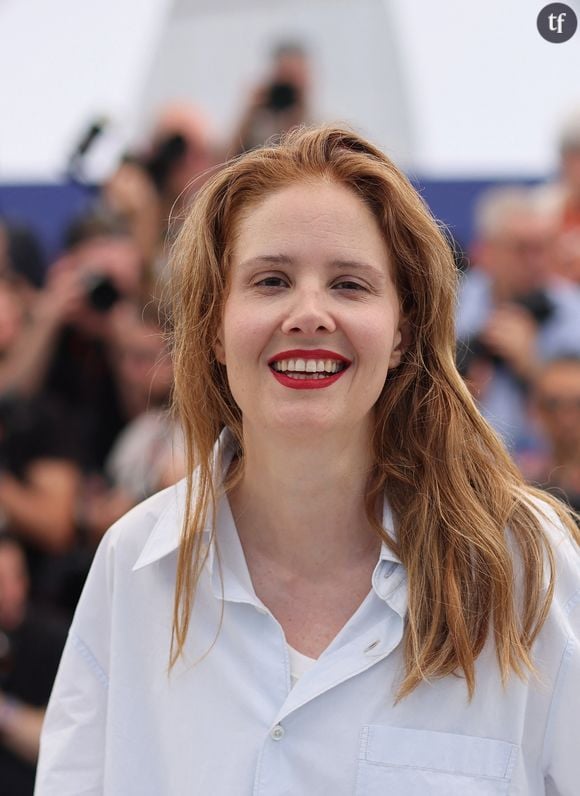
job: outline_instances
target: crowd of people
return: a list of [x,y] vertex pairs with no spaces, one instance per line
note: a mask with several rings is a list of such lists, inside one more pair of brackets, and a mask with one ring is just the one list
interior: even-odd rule
[[[128,155],[101,188],[91,212],[70,222],[59,258],[43,272],[33,235],[0,220],[0,778],[13,796],[31,792],[40,726],[68,626],[95,550],[106,529],[134,505],[185,475],[184,445],[179,427],[171,413],[172,365],[166,341],[171,322],[162,294],[170,245],[189,200],[223,158],[259,145],[265,138],[310,119],[308,57],[297,44],[276,49],[272,74],[254,93],[227,152],[217,150],[202,112],[184,105],[168,107],[158,119],[147,151]],[[528,479],[580,507],[580,120],[562,133],[559,182],[540,187],[518,186],[494,188],[480,197],[475,216],[475,239],[469,245],[470,262],[462,279],[457,315],[458,365],[475,398]]]
[[558,182],[535,187],[517,185],[492,188],[482,194],[475,208],[475,235],[471,247],[471,266],[464,275],[458,299],[456,327],[458,342],[458,363],[486,419],[497,430],[527,479],[556,492],[576,509],[580,507],[580,237],[580,119],[576,118],[564,131],[561,141],[561,173]]

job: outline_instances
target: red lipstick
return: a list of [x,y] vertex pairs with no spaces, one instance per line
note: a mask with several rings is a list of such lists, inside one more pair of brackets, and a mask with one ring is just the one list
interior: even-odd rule
[[351,363],[349,359],[335,352],[324,349],[293,349],[278,353],[269,359],[268,363],[271,367],[274,362],[290,359],[302,359],[306,360],[331,359],[343,363],[347,366],[337,373],[322,377],[311,374],[305,378],[298,378],[289,376],[270,367],[270,371],[280,384],[291,389],[302,390],[319,389],[327,387],[336,382],[344,373]]

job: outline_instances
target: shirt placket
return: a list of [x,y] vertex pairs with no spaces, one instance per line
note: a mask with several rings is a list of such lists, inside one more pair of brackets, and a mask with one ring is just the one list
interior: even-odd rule
[[[379,663],[393,653],[401,642],[404,630],[405,578],[401,567],[390,590],[385,581],[383,596],[385,616],[345,645],[324,654],[310,671],[289,691],[288,696],[274,717],[264,738],[257,763],[253,791],[254,796],[284,796],[288,784],[280,781],[279,772],[290,767],[284,756],[292,753],[293,742],[290,716],[333,688],[339,688],[342,684]],[[390,566],[387,572],[393,572]]]

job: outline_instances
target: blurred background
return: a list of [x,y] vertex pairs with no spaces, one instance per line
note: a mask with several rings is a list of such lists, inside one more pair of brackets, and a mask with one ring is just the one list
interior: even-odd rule
[[[94,124],[101,128],[82,163],[88,180],[102,181],[125,149],[145,143],[161,108],[174,100],[192,102],[206,114],[215,143],[228,144],[256,86],[269,78],[272,50],[278,41],[298,41],[308,54],[308,97],[312,119],[347,120],[384,148],[399,164],[425,182],[427,194],[466,238],[471,229],[468,212],[475,182],[509,178],[542,179],[558,170],[557,135],[566,116],[580,101],[575,78],[580,64],[579,33],[568,43],[556,46],[541,39],[535,25],[540,6],[524,0],[491,0],[478,10],[456,0],[425,4],[419,0],[227,0],[131,0],[78,3],[73,0],[0,0],[0,94],[3,110],[0,134],[0,182],[5,186],[44,186],[33,195],[3,194],[0,198],[5,213],[10,201],[25,216],[31,213],[30,202],[45,212],[44,197],[56,221],[74,199],[63,195],[56,207],[46,194],[46,184],[62,183],[70,157]],[[52,254],[57,243],[47,218],[42,232]]]
[[[100,0],[99,4],[65,0],[0,0],[0,575],[0,792],[31,794],[40,725],[66,631],[96,546],[107,527],[136,503],[184,475],[181,433],[168,411],[173,372],[164,340],[171,324],[160,297],[167,266],[167,249],[184,211],[212,167],[300,123],[345,121],[373,140],[408,174],[445,229],[462,277],[457,312],[458,366],[477,401],[529,481],[580,507],[580,83],[580,30],[567,43],[551,44],[539,35],[535,21],[542,5],[523,0],[491,0],[480,6],[453,0],[201,0]],[[567,4],[580,16],[579,0]]]

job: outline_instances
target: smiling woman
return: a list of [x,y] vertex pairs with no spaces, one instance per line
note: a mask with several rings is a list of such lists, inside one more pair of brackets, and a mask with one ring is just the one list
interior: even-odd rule
[[[302,435],[319,434],[319,446],[327,436],[332,449],[343,442],[353,449],[358,445],[369,449],[372,421],[371,410],[383,389],[388,369],[400,363],[402,334],[399,328],[399,302],[390,272],[388,249],[371,209],[348,188],[327,179],[312,180],[280,188],[244,213],[237,224],[231,257],[227,295],[216,345],[217,360],[227,368],[229,389],[243,416],[246,453],[251,440],[267,436],[273,445],[276,434],[295,433],[298,424]],[[292,390],[317,389],[320,393],[303,402]],[[275,361],[289,363],[285,369],[268,367]],[[288,466],[288,452],[283,454],[285,470]]]
[[294,131],[277,145],[250,152],[223,167],[198,194],[173,250],[173,298],[175,397],[187,444],[188,478],[136,508],[109,531],[100,547],[77,612],[48,710],[41,750],[37,795],[96,794],[327,794],[571,794],[580,774],[575,746],[580,705],[580,559],[577,528],[560,502],[526,487],[498,440],[477,411],[454,365],[455,264],[445,239],[408,181],[380,151],[350,130],[321,127]]

